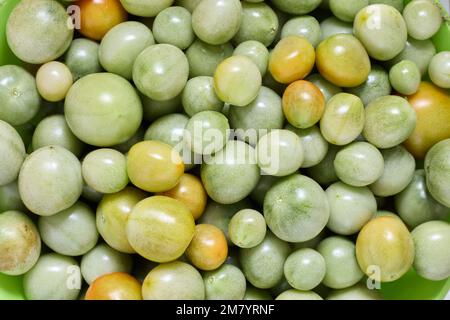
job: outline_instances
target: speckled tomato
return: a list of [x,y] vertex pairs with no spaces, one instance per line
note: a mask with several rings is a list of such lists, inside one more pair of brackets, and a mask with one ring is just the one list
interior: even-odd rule
[[309,81],[299,80],[289,85],[283,95],[282,102],[284,115],[290,124],[297,128],[307,128],[312,126],[320,120],[323,114],[325,106],[325,98],[319,88]]
[[373,219],[365,225],[359,234],[356,243],[356,256],[360,267],[362,271],[369,275],[374,271],[373,266],[378,268],[381,282],[390,282],[399,278],[409,270],[412,265],[414,258],[414,244],[411,234],[401,220],[394,216],[384,215]]
[[310,73],[314,65],[315,59],[315,52],[313,46],[304,37],[290,36],[280,40],[273,50],[270,55],[268,68],[275,80],[281,83],[290,83],[296,80],[302,79]]
[[141,286],[138,280],[126,273],[116,272],[99,277],[92,283],[86,293],[85,300],[142,300],[141,290]]
[[444,90],[428,82],[422,81],[417,92],[407,98],[410,104],[416,112],[417,119],[415,129],[409,138],[404,143],[405,147],[417,158],[424,158],[425,154],[433,145],[442,140],[450,138],[450,94]]
[[186,173],[180,178],[180,182],[174,188],[159,194],[166,196],[179,200],[185,204],[189,209],[193,215],[194,219],[198,219],[203,213],[206,206],[207,196],[206,192],[199,178],[191,174]]
[[96,40],[101,40],[108,31],[116,25],[127,20],[128,14],[122,6],[119,0],[80,0],[76,3],[80,8],[80,12],[81,26],[80,33],[89,38]]
[[227,257],[228,249],[227,241],[222,231],[216,226],[208,224],[198,224],[195,228],[194,236],[189,246],[186,251],[186,255],[193,265],[199,269],[204,270],[214,270],[224,263]]

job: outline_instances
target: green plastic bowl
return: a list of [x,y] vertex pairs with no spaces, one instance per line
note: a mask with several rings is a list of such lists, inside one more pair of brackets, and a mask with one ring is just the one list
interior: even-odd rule
[[[450,279],[439,281],[430,281],[422,278],[415,273],[413,269],[399,280],[389,283],[383,283],[381,286],[381,292],[384,298],[389,299],[428,299],[443,300],[450,289]],[[5,33],[5,28],[8,17],[11,11],[20,0],[0,0],[0,65],[11,64],[23,64],[11,51],[7,44]],[[22,277],[16,277],[0,274],[0,300],[11,299],[21,300],[25,299],[22,287]],[[432,39],[438,51],[450,51],[450,22],[445,22],[442,26],[439,31]]]

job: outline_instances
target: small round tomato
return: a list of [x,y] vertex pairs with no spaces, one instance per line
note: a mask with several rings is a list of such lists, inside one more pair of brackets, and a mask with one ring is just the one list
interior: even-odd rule
[[450,138],[450,94],[444,90],[428,82],[421,82],[418,91],[414,94],[407,97],[410,104],[416,112],[417,118],[415,129],[411,135],[404,144],[407,150],[413,154],[416,158],[424,158],[428,150],[434,145],[440,141],[445,139]]
[[283,109],[286,118],[291,125],[297,128],[308,128],[312,126],[320,120],[323,114],[325,106],[325,98],[319,88],[309,81],[301,80],[294,82],[288,86],[283,95],[282,101]]
[[89,38],[96,40],[101,40],[108,31],[116,25],[127,20],[128,14],[122,6],[119,0],[80,0],[76,3],[80,8],[80,18],[81,26],[80,33]]
[[281,83],[290,83],[296,80],[305,78],[311,71],[314,65],[315,59],[315,54],[314,47],[305,38],[294,36],[291,36],[281,39],[270,54],[268,69],[275,80]]
[[194,237],[186,251],[186,255],[195,267],[202,270],[214,270],[223,264],[227,258],[228,250],[227,241],[222,231],[214,225],[206,224],[200,224],[195,227]]
[[107,274],[98,278],[91,284],[86,293],[85,298],[87,300],[142,300],[141,289],[141,285],[138,280],[126,273],[120,272]]
[[206,206],[207,199],[207,195],[205,190],[202,184],[200,179],[194,175],[185,173],[183,176],[181,176],[179,184],[172,189],[165,192],[159,194],[170,197],[179,200],[185,204],[189,209],[193,215],[194,219],[198,219],[203,213]]

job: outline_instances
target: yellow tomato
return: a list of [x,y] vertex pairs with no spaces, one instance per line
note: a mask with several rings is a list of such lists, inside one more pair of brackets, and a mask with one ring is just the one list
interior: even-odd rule
[[228,249],[227,241],[222,231],[214,225],[206,224],[200,224],[195,227],[194,237],[186,251],[187,256],[194,266],[202,270],[214,270],[224,263],[227,257]]
[[416,127],[414,131],[404,144],[407,150],[413,154],[416,158],[424,158],[428,150],[434,145],[440,141],[445,139],[450,138],[450,94],[446,91],[428,82],[421,82],[418,91],[414,94],[407,97],[408,101],[415,110],[417,116]]
[[380,282],[388,282],[397,280],[411,268],[414,258],[414,246],[411,234],[401,220],[394,216],[386,215],[381,215],[371,220],[363,227],[358,236],[356,243],[356,255],[360,269],[368,275],[373,275],[375,280],[378,272]]
[[89,38],[96,40],[101,40],[108,31],[116,25],[127,20],[128,14],[122,6],[119,0],[79,0],[77,4],[80,8],[80,18],[81,26],[80,33]]
[[180,183],[172,189],[165,192],[159,194],[170,197],[178,200],[184,203],[189,209],[193,215],[194,219],[198,219],[203,213],[206,205],[207,199],[207,195],[205,190],[202,184],[200,179],[194,175],[185,173],[180,179]]
[[291,36],[281,39],[270,54],[268,69],[275,80],[281,83],[290,83],[296,80],[305,78],[311,71],[314,65],[315,59],[315,52],[313,47],[305,38],[294,36]]
[[365,49],[358,39],[351,35],[347,34],[338,34],[328,38],[321,42],[317,48],[317,55],[316,62],[317,68],[320,74],[329,81],[338,86],[343,87],[356,87],[366,81],[371,69],[370,59]]
[[307,128],[312,126],[320,120],[323,114],[325,106],[325,99],[320,89],[311,82],[303,80],[299,80],[294,82],[288,86],[283,95],[282,101],[283,111],[288,122],[295,127],[300,128]]
[[169,145],[158,141],[150,141],[141,142],[134,145],[130,150],[127,159],[127,170],[130,181],[139,188],[149,192],[163,192],[172,189],[178,184],[180,179],[184,172],[184,164],[178,152]]
[[141,289],[141,285],[138,280],[126,273],[116,272],[99,277],[91,284],[86,293],[85,300],[142,300]]

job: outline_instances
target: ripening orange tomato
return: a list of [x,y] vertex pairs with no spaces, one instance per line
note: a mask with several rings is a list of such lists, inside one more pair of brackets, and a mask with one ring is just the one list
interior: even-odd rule
[[407,97],[408,101],[416,112],[417,118],[415,130],[409,138],[405,141],[404,145],[408,151],[418,158],[424,158],[428,150],[434,145],[440,141],[445,139],[450,138],[450,94],[445,90],[440,88],[429,82],[423,81],[420,85],[418,91],[414,94]]
[[85,36],[94,40],[101,40],[106,33],[112,28],[118,24],[127,20],[128,14],[122,6],[119,0],[80,0],[76,3],[80,8],[80,18],[81,26],[80,33]]
[[94,282],[92,282],[85,295],[85,300],[142,300],[141,289],[141,285],[137,279],[126,273],[120,272],[115,272],[98,277]]

